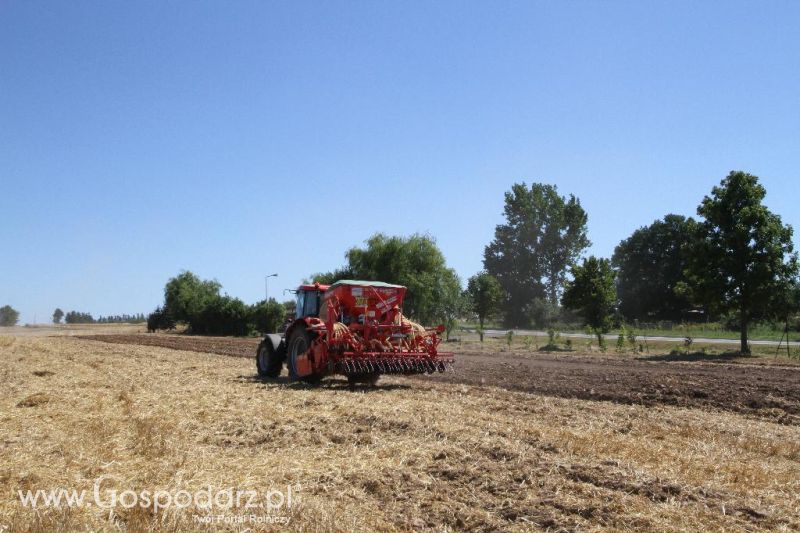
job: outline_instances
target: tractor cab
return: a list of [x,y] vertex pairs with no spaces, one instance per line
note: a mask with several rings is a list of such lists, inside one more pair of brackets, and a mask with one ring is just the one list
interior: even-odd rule
[[313,284],[311,285],[301,285],[296,292],[296,310],[295,318],[298,319],[309,317],[318,317],[324,292],[328,289],[328,285]]

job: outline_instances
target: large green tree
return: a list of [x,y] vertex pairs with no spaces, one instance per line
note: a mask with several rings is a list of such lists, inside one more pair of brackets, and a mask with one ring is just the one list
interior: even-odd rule
[[710,196],[705,197],[696,212],[704,219],[698,224],[695,238],[687,258],[687,284],[693,297],[717,313],[737,313],[741,330],[740,347],[741,353],[749,353],[748,328],[753,321],[773,317],[781,311],[783,301],[794,286],[798,272],[798,259],[793,247],[791,226],[783,224],[780,217],[762,204],[766,191],[756,176],[735,170],[713,188]]
[[52,319],[54,324],[60,324],[62,319],[64,316],[64,312],[60,308],[56,308],[53,314],[53,318]]
[[567,283],[562,299],[562,303],[565,307],[577,311],[583,318],[585,322],[595,333],[601,346],[603,345],[603,334],[608,332],[611,327],[616,304],[615,273],[608,259],[600,259],[592,256],[584,260],[582,264],[573,266],[571,270],[573,279]]
[[221,285],[217,280],[202,280],[192,272],[184,271],[168,281],[164,290],[164,310],[168,313],[177,321],[190,323],[199,318],[203,310],[219,297]]
[[505,223],[496,227],[494,240],[484,249],[484,269],[497,279],[506,293],[505,310],[506,321],[512,326],[527,326],[530,305],[538,298],[545,298],[552,304],[557,305],[569,266],[573,264],[590,242],[587,236],[587,215],[574,195],[567,197],[559,195],[556,186],[534,183],[529,187],[524,183],[513,184],[511,191],[505,194]]
[[9,305],[4,305],[6,306],[0,307],[0,326],[7,327],[13,326],[17,324],[19,317],[19,312],[13,308]]
[[455,317],[464,309],[460,281],[455,271],[447,266],[445,258],[431,236],[415,234],[409,237],[389,236],[378,233],[367,239],[364,247],[354,247],[346,252],[347,265],[335,272],[313,275],[313,281],[332,282],[345,276],[355,279],[371,280],[404,285],[408,288],[404,304],[404,313],[421,322],[428,324],[443,323],[450,328],[455,322]]
[[484,271],[469,278],[467,285],[467,293],[472,310],[477,314],[480,326],[480,338],[483,342],[483,332],[485,319],[498,311],[504,295],[502,288],[497,280],[490,274]]
[[628,319],[680,320],[684,311],[691,306],[685,294],[677,292],[676,288],[684,279],[685,259],[684,250],[692,241],[696,224],[695,220],[680,215],[670,214],[648,226],[640,228],[617,246],[611,260],[612,264],[617,270],[617,291],[621,313]]

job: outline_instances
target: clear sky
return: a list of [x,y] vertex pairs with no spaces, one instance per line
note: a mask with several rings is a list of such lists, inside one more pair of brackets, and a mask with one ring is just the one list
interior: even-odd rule
[[515,181],[552,183],[580,198],[589,216],[590,253],[607,257],[630,232],[668,213],[693,214],[701,198],[733,168],[758,174],[768,191],[767,205],[800,230],[800,2],[681,2],[675,1],[533,2],[221,2],[40,2],[7,0],[0,3],[0,301],[22,311],[21,322],[47,321],[56,306],[99,314],[148,312],[161,302],[164,282],[184,268],[221,282],[225,292],[251,303],[264,297],[264,274],[277,272],[269,293],[278,297],[308,274],[341,266],[345,250],[379,231],[391,234],[430,233],[435,239],[463,280],[481,269],[483,249],[502,220],[503,195]]

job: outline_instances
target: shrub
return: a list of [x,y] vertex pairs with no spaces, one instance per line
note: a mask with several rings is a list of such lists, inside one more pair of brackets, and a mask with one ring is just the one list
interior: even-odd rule
[[217,296],[209,300],[200,313],[189,317],[189,323],[192,333],[212,335],[235,335],[242,336],[248,334],[248,308],[240,299],[227,296]]
[[627,340],[633,352],[635,353],[637,349],[637,337],[634,330],[628,330],[627,333]]
[[263,334],[279,332],[286,316],[286,311],[285,306],[273,299],[267,301],[261,301],[249,307],[248,312],[248,321],[252,330],[257,331]]
[[157,330],[175,330],[176,322],[172,314],[162,307],[158,307],[154,312],[150,313],[147,318],[147,326],[148,332],[154,332]]

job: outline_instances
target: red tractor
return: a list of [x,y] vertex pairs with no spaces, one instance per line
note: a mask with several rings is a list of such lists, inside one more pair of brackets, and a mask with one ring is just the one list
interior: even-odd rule
[[374,383],[383,373],[411,374],[443,372],[453,364],[453,354],[437,352],[444,326],[425,328],[405,318],[401,313],[406,287],[379,282],[342,280],[329,286],[318,284],[300,286],[296,292],[297,300],[295,317],[289,324],[283,335],[271,334],[265,336],[257,351],[256,360],[259,375],[265,377],[278,377],[285,361],[291,378],[316,383],[324,376],[332,374],[344,374],[351,383],[360,382]]

